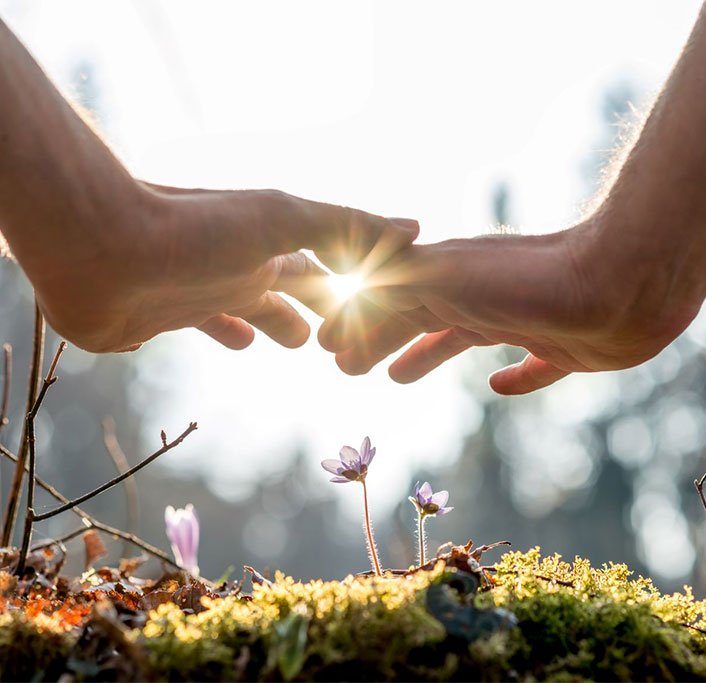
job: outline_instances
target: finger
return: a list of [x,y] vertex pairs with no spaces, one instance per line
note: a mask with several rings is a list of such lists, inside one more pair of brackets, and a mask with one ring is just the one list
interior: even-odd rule
[[272,292],[266,292],[259,299],[246,309],[242,309],[232,312],[250,323],[278,343],[288,348],[296,348],[304,344],[310,335],[310,328],[308,324],[294,308],[280,296]]
[[495,344],[479,334],[456,327],[452,327],[445,330],[426,335],[409,349],[389,367],[389,375],[394,381],[404,384],[416,381],[430,372],[448,360],[473,346],[486,346]]
[[341,353],[336,354],[336,362],[339,368],[347,374],[352,375],[366,374],[379,362],[402,346],[410,341],[420,334],[420,329],[404,321],[394,320],[378,328],[357,346]]
[[305,248],[314,250],[322,255],[327,266],[337,271],[345,272],[359,264],[375,249],[375,261],[385,259],[403,247],[412,243],[419,234],[419,224],[411,219],[390,219],[347,207],[311,201],[274,191],[259,191],[258,196],[261,209],[256,217],[262,228],[262,235],[270,256],[289,253]]
[[198,326],[198,329],[222,344],[228,348],[235,350],[242,350],[251,344],[254,338],[254,331],[248,323],[239,318],[224,314],[220,314],[210,318],[202,324]]
[[492,374],[489,379],[489,383],[492,389],[499,394],[506,395],[516,395],[528,393],[548,386],[570,374],[570,371],[563,370],[529,353],[521,362],[507,367]]
[[324,316],[336,308],[339,304],[328,285],[329,275],[303,253],[299,252],[276,257],[279,273],[270,290],[283,292],[295,298],[319,315]]
[[344,273],[354,269],[360,272],[366,278],[380,269],[394,257],[394,255],[407,248],[418,235],[419,231],[419,226],[417,222],[411,219],[394,218],[385,220],[391,221],[394,226],[405,228],[407,231],[389,230],[382,230],[374,243],[368,243],[359,240],[366,236],[361,232],[354,233],[348,242],[340,241],[329,247],[316,249],[317,256],[328,267],[335,272]]
[[397,319],[397,314],[383,309],[371,301],[363,294],[358,294],[340,305],[330,313],[319,329],[318,336],[319,343],[325,350],[335,353],[340,353],[350,348],[364,343],[365,337],[376,326],[392,317]]
[[391,316],[365,335],[359,343],[336,356],[336,361],[340,369],[351,375],[365,374],[378,363],[423,332],[437,331],[447,326],[424,307],[420,308]]

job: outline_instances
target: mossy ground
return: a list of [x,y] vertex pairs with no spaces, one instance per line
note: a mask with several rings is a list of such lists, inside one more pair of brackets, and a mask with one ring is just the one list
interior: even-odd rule
[[[569,563],[556,556],[542,558],[536,548],[526,553],[508,552],[495,567],[493,588],[464,596],[449,590],[449,611],[503,608],[516,617],[515,626],[509,621],[481,637],[460,637],[443,615],[432,616],[427,597],[450,577],[444,564],[400,578],[349,577],[342,581],[301,583],[279,574],[272,585],[255,585],[251,598],[203,598],[205,610],[191,615],[172,602],[157,607],[142,627],[113,634],[106,617],[81,631],[44,613],[31,616],[15,609],[0,616],[0,669],[3,680],[23,679],[49,680],[68,670],[77,679],[128,677],[185,680],[706,680],[706,636],[699,629],[705,628],[706,602],[695,601],[688,587],[683,593],[662,596],[647,579],[633,578],[624,564],[594,568],[580,557]],[[106,668],[88,659],[91,626],[96,636],[111,639],[122,660],[135,659],[133,667]]]

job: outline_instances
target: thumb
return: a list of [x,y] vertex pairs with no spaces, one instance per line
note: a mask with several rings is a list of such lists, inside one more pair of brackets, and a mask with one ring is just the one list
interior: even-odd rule
[[570,374],[570,371],[563,370],[529,353],[521,362],[504,368],[492,374],[489,379],[489,384],[494,391],[503,395],[514,395],[525,394],[550,385]]

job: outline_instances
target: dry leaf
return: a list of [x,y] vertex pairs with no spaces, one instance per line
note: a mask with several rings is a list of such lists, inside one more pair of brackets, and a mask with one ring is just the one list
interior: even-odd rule
[[82,536],[85,548],[85,555],[84,570],[89,570],[97,560],[107,555],[107,550],[105,545],[98,532],[94,529],[88,529]]

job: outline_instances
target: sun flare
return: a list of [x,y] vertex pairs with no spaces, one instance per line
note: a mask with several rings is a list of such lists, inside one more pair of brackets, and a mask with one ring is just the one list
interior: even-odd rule
[[365,286],[365,280],[363,275],[359,273],[351,273],[347,274],[331,274],[328,279],[328,285],[335,298],[341,303],[346,301],[362,290]]

